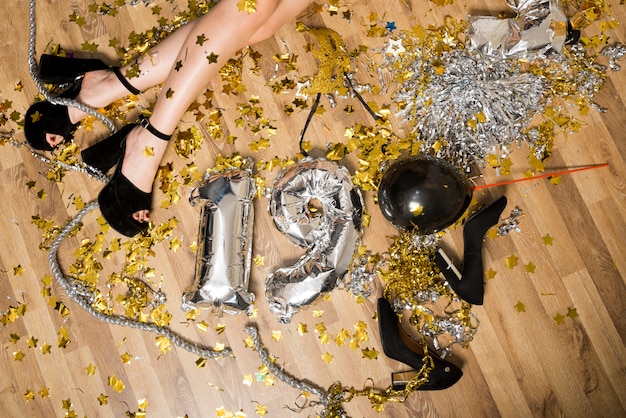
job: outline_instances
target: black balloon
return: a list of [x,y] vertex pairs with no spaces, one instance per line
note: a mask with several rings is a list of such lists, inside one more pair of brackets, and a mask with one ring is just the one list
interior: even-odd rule
[[463,172],[447,161],[427,156],[418,156],[400,160],[391,165],[382,176],[378,192],[378,199],[383,215],[398,228],[414,229],[421,234],[427,234],[439,231],[451,225],[460,218],[470,204],[472,196],[472,189],[467,178]]

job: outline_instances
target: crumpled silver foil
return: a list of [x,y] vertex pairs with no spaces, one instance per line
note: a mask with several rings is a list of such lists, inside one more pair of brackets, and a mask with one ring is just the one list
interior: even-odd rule
[[192,191],[190,202],[195,205],[202,205],[198,237],[194,282],[182,295],[182,310],[190,310],[196,308],[211,308],[214,314],[250,312],[255,297],[248,289],[251,261],[254,209],[252,201],[255,194],[255,181],[247,170],[227,169],[210,173],[199,187]]
[[505,19],[488,16],[468,16],[467,21],[467,46],[469,50],[475,50],[485,55],[504,58],[526,58],[530,60],[537,58],[544,58],[561,52],[566,41],[568,28],[568,20],[562,8],[556,1],[548,0],[507,0],[507,4],[517,13],[517,17]]
[[[413,62],[415,77],[424,77],[424,71],[429,71],[429,81],[424,90],[419,79],[408,79],[396,93],[393,100],[406,104],[397,115],[408,121],[414,121],[412,132],[416,133],[421,142],[420,152],[433,153],[435,157],[445,159],[467,169],[474,165],[482,166],[489,152],[503,158],[509,154],[514,143],[527,140],[520,132],[528,126],[534,114],[543,110],[544,102],[545,80],[540,76],[527,72],[521,72],[509,61],[457,49],[442,55],[443,74],[438,74],[431,65],[426,67],[418,58]],[[442,141],[446,142],[444,146],[437,146]]]
[[266,298],[272,312],[278,314],[280,323],[289,323],[293,314],[300,308],[313,302],[323,293],[333,290],[343,279],[349,269],[360,242],[362,226],[363,202],[360,191],[353,186],[348,170],[344,167],[323,159],[307,159],[285,169],[277,178],[271,193],[269,210],[278,229],[289,237],[296,244],[308,250],[293,266],[280,268],[266,277]]
[[626,53],[626,45],[616,42],[611,45],[604,47],[601,54],[609,58],[609,66],[612,71],[621,71],[621,66],[615,60],[622,58]]

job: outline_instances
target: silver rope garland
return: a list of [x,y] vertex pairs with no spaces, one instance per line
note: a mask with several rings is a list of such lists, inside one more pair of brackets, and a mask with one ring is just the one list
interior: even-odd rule
[[[255,325],[249,325],[245,327],[245,331],[251,338],[254,344],[254,348],[263,363],[273,375],[285,383],[298,390],[314,395],[320,399],[319,403],[324,407],[324,411],[318,416],[323,417],[343,417],[347,416],[340,406],[345,399],[344,391],[335,392],[331,391],[327,392],[321,388],[316,386],[309,382],[297,379],[279,367],[270,359],[270,355],[262,345]],[[316,404],[311,403],[312,406]]]
[[[94,200],[86,205],[74,218],[67,223],[53,242],[48,253],[48,258],[52,273],[58,282],[72,300],[95,318],[107,323],[138,329],[155,333],[165,337],[173,344],[194,354],[208,358],[214,358],[233,357],[232,350],[228,347],[220,350],[204,347],[181,336],[168,327],[139,321],[125,316],[104,314],[92,306],[93,294],[77,281],[65,276],[60,267],[57,255],[60,246],[65,238],[67,238],[71,231],[79,225],[85,215],[98,207],[98,202]],[[111,121],[91,108],[72,100],[58,98],[50,95],[38,76],[38,69],[35,54],[36,24],[35,19],[35,0],[31,0],[29,13],[30,23],[29,55],[28,56],[30,75],[44,97],[52,103],[76,107],[82,111],[92,115],[103,121],[112,131],[117,131]],[[94,176],[104,182],[108,180],[103,174],[83,163],[82,171]],[[35,156],[50,163],[49,159],[33,152]],[[73,169],[79,171],[79,168],[65,164],[65,168]],[[65,163],[57,162],[63,166]]]

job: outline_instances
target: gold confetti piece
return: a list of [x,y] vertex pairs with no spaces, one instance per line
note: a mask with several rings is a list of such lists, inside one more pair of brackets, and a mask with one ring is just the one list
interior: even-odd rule
[[224,351],[226,347],[224,343],[216,342],[213,347],[213,350],[219,352]]
[[108,403],[108,396],[104,394],[101,394],[97,399],[100,405],[107,405]]
[[308,333],[308,328],[307,324],[299,323],[297,330],[297,331],[300,336],[302,336],[307,333]]
[[516,305],[514,305],[515,308],[517,312],[525,312],[526,310],[526,306],[523,302],[519,301],[518,301]]
[[90,363],[85,369],[87,373],[88,376],[92,376],[95,375],[97,367],[94,365]]
[[332,360],[333,360],[334,356],[327,352],[321,356],[325,363],[326,362],[327,364],[331,364]]
[[42,399],[50,397],[50,388],[46,387],[42,387],[39,391],[38,393]]
[[254,349],[255,348],[255,344],[253,339],[251,338],[253,337],[248,336],[247,338],[243,340],[244,344],[246,348]]
[[124,353],[124,354],[120,356],[121,359],[124,364],[128,364],[132,360],[133,356],[127,352]]
[[209,328],[209,324],[207,323],[203,320],[196,325],[198,329],[202,332],[207,332]]
[[171,342],[167,337],[163,336],[157,336],[156,339],[156,344],[161,352],[165,355],[171,348]]
[[267,406],[261,404],[257,402],[255,402],[256,404],[255,409],[255,413],[259,416],[264,416],[268,414]]
[[260,255],[256,255],[253,260],[256,266],[264,266],[264,257]]
[[216,54],[212,52],[206,57],[210,64],[215,63],[217,63],[219,55]]
[[496,271],[491,268],[489,270],[485,272],[487,279],[492,279],[496,277],[497,271]]
[[350,338],[350,333],[347,329],[342,329],[339,334],[335,337],[334,341],[337,346],[340,347],[346,344],[344,342]]
[[207,359],[203,357],[201,357],[195,362],[197,369],[202,368],[206,366]]
[[38,339],[34,338],[36,337],[31,337],[28,341],[28,347],[31,348],[36,348],[37,346]]
[[512,254],[512,255],[506,258],[505,261],[505,266],[510,269],[513,269],[518,264],[519,258]]
[[244,375],[242,383],[247,386],[251,386],[254,381],[254,378],[252,374],[248,374]]
[[554,238],[548,234],[543,237],[542,238],[543,242],[545,246],[552,246],[553,244]]
[[566,317],[559,313],[557,313],[553,318],[557,325],[560,325],[564,323],[565,318]]
[[573,320],[579,316],[576,308],[568,308],[568,312],[567,312],[566,316]]
[[62,408],[69,411],[73,407],[73,403],[72,403],[70,398],[63,400],[62,401]]
[[374,360],[378,358],[378,354],[380,353],[376,350],[372,348],[372,349],[367,348],[361,350],[362,356],[362,358],[366,358],[370,360]]
[[531,273],[535,273],[536,267],[532,262],[530,262],[523,267],[525,267],[525,271],[530,274]]
[[47,343],[46,343],[41,347],[42,355],[51,354],[51,345],[50,345]]
[[281,340],[283,338],[282,333],[280,330],[273,330],[272,333],[272,339],[277,342]]
[[20,265],[18,265],[13,267],[13,274],[16,276],[21,276],[25,270],[25,268]]
[[114,375],[108,377],[108,385],[112,387],[113,389],[119,393],[121,393],[125,388],[125,386],[121,380],[119,379]]
[[138,400],[138,408],[144,411],[148,409],[146,408],[150,405],[147,399],[143,398]]
[[22,338],[16,333],[11,333],[10,336],[10,343],[13,345],[17,344],[17,342]]
[[324,314],[324,310],[313,310],[312,313],[314,318],[319,318]]
[[214,328],[217,333],[217,334],[221,334],[225,332],[226,329],[226,325],[221,323],[218,323],[215,328]]
[[224,392],[224,389],[214,384],[210,383],[208,383],[208,386],[214,389],[219,391]]
[[70,343],[69,336],[69,330],[63,327],[59,330],[58,334],[59,338],[58,339],[58,347],[61,348],[66,348],[69,343]]
[[21,362],[25,356],[25,354],[20,350],[16,350],[18,351],[13,352],[14,359],[15,361],[19,361]]
[[155,148],[146,146],[143,152],[146,157],[151,158],[149,157],[154,157],[154,149]]
[[29,389],[25,392],[24,397],[26,401],[30,401],[34,399],[35,397],[35,392],[32,390]]

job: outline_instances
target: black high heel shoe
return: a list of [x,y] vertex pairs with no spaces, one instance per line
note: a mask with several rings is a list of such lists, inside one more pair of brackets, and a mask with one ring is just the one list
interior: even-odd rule
[[[140,94],[139,90],[132,86],[121,73],[119,67],[109,67],[101,61],[96,59],[78,59],[46,55],[42,55],[39,67],[39,75],[42,81],[53,84],[72,84],[59,95],[60,98],[75,99],[81,91],[83,77],[86,72],[101,70],[108,70],[113,72],[125,88],[132,94]],[[41,101],[30,106],[26,113],[24,123],[24,131],[27,141],[33,149],[50,151],[54,148],[46,140],[47,133],[63,136],[65,142],[71,140],[78,125],[71,123],[67,106],[53,104],[47,101]]]
[[[400,326],[398,317],[388,301],[384,298],[378,298],[378,317],[382,348],[386,356],[403,363],[418,371],[423,367],[425,354],[422,346],[413,340],[404,332]],[[418,387],[417,390],[440,390],[448,388],[455,384],[463,375],[461,369],[429,352],[434,367],[429,372],[427,382]],[[393,373],[392,378],[392,383],[395,390],[404,390],[407,381],[401,382],[393,380],[401,374]]]
[[[100,192],[98,198],[101,213],[110,226],[118,232],[128,237],[132,237],[147,229],[149,222],[140,222],[133,218],[133,214],[139,211],[151,209],[152,193],[146,193],[135,186],[122,172],[122,167],[125,154],[125,140],[131,130],[135,128],[137,124],[125,126],[112,136],[121,142],[121,154],[114,175]],[[168,141],[172,136],[164,134],[152,126],[146,118],[140,117],[139,125],[161,140]]]
[[462,270],[460,274],[440,247],[436,253],[435,262],[454,291],[460,298],[472,304],[482,305],[484,297],[484,275],[482,255],[483,238],[487,231],[498,222],[500,216],[507,204],[506,195],[501,197],[479,211],[466,221],[463,230],[464,245]]
[[107,138],[98,142],[91,146],[81,151],[81,157],[83,162],[91,167],[95,168],[103,174],[105,174],[113,167],[117,164],[120,158],[123,139],[120,135],[112,135]]

